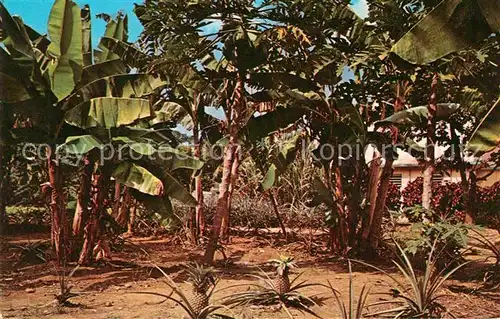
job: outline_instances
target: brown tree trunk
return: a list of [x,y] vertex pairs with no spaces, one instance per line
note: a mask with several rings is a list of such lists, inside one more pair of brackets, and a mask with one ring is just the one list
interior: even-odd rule
[[425,159],[425,166],[423,176],[422,207],[428,211],[432,209],[432,179],[435,169],[435,129],[436,125],[437,97],[437,92],[438,76],[436,72],[433,78],[431,86],[431,94],[428,107],[427,136]]
[[79,239],[83,232],[84,226],[87,222],[91,205],[92,172],[93,174],[94,162],[90,153],[84,158],[84,165],[81,177],[81,182],[78,193],[77,204],[73,220],[73,225],[72,229],[73,235],[75,239]]
[[53,144],[47,148],[47,160],[49,180],[51,191],[50,203],[51,217],[51,234],[52,246],[53,246],[58,264],[61,265],[65,262],[68,246],[67,248],[68,238],[68,227],[65,203],[62,190],[63,180],[61,170],[55,154],[55,146]]
[[116,220],[118,220],[118,217],[120,213],[121,193],[122,192],[121,185],[118,181],[115,181],[115,188],[113,198],[113,214]]
[[81,265],[89,265],[92,259],[93,250],[99,236],[99,226],[100,218],[103,212],[105,200],[108,192],[108,188],[110,177],[106,167],[104,165],[101,169],[100,174],[95,178],[94,185],[94,189],[93,206],[87,223],[84,230],[84,241],[80,256],[78,263]]
[[467,224],[474,224],[474,215],[473,207],[469,206],[470,201],[469,192],[469,183],[467,179],[466,169],[466,165],[463,159],[460,146],[460,141],[455,131],[454,125],[450,125],[451,140],[454,154],[454,158],[457,163],[461,179],[461,185],[463,193],[462,196],[466,209],[465,210],[465,218],[464,222]]
[[[202,172],[198,172],[194,179],[195,193],[195,198],[197,202],[195,209],[194,223],[195,229],[194,233],[196,242],[197,242],[199,238],[204,236],[205,228],[204,204],[203,191],[203,177],[201,173]],[[200,160],[201,152],[201,144],[199,139],[198,122],[196,117],[193,122],[194,122],[193,134],[194,148],[194,157]]]
[[368,200],[368,214],[363,221],[362,230],[362,238],[365,242],[368,239],[373,222],[375,212],[380,178],[381,164],[382,163],[380,153],[375,149],[373,153],[373,157],[370,165],[370,169],[367,194]]
[[468,197],[466,203],[466,211],[467,213],[465,219],[465,223],[468,224],[473,224],[474,222],[474,216],[476,216],[478,208],[477,201],[478,200],[477,195],[477,177],[475,173],[476,172],[471,171],[469,174],[470,177],[469,182]]
[[280,214],[278,207],[277,201],[274,193],[270,188],[267,192],[269,196],[274,211],[280,227],[281,228],[281,232],[284,239],[287,239],[287,234],[285,226]]
[[228,198],[227,202],[228,204],[228,208],[226,214],[223,218],[221,228],[221,236],[224,241],[228,242],[229,240],[230,220],[231,210],[232,197],[234,190],[235,186],[237,182],[238,176],[238,171],[240,163],[241,151],[241,146],[236,146],[235,151],[233,158],[233,162],[231,168],[231,176],[228,191]]
[[204,257],[205,263],[209,264],[213,263],[215,253],[217,249],[223,219],[228,213],[228,203],[229,187],[231,176],[232,165],[234,160],[236,146],[233,139],[231,138],[225,150],[223,165],[223,174],[221,182],[219,186],[219,194],[212,228],[210,237]]
[[119,207],[119,213],[116,219],[117,223],[123,227],[127,226],[129,220],[130,214],[130,206],[132,198],[129,188],[125,186],[122,188],[124,189],[123,194],[123,199],[120,206]]
[[378,190],[377,199],[375,205],[375,210],[373,218],[370,232],[369,237],[370,244],[372,248],[377,248],[380,237],[381,239],[381,234],[383,215],[390,184],[390,178],[393,172],[393,165],[394,159],[387,157],[383,168],[382,173],[380,180],[380,184]]

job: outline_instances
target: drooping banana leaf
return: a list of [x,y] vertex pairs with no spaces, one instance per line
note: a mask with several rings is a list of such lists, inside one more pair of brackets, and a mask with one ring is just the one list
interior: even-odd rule
[[170,101],[166,101],[163,105],[158,111],[155,111],[155,118],[150,121],[148,125],[155,125],[161,123],[169,122],[176,123],[180,124],[188,130],[192,129],[193,125],[192,114],[191,110],[187,107],[178,103]]
[[[127,15],[118,15],[116,20],[113,19],[108,22],[105,32],[104,37],[116,39],[117,40],[126,42],[128,39],[128,19]],[[98,49],[94,51],[95,59],[96,63],[99,63],[111,60],[117,59],[120,57],[108,48],[103,42],[105,38],[102,38],[98,46]]]
[[[390,116],[383,120],[375,122],[376,126],[391,124],[402,125],[422,125],[427,123],[428,114],[428,110],[427,106],[418,106],[398,112]],[[437,119],[445,119],[458,110],[460,106],[459,104],[451,103],[438,103],[437,108],[436,115]]]
[[71,136],[67,138],[64,144],[60,145],[57,149],[58,152],[63,151],[70,154],[76,154],[81,155],[86,154],[92,150],[96,148],[100,149],[105,145],[95,137],[91,135],[82,135],[80,136]]
[[102,78],[92,82],[84,86],[72,94],[64,103],[63,110],[66,111],[74,107],[78,107],[82,103],[94,98],[103,97],[139,98],[144,97],[152,93],[158,88],[164,86],[166,83],[161,80],[158,76],[147,74],[126,74],[124,75],[118,75]]
[[164,218],[171,217],[173,214],[173,209],[171,201],[167,195],[159,196],[154,196],[142,193],[134,189],[131,189],[131,193],[133,197],[143,204],[148,211],[155,212],[159,214]]
[[49,46],[47,51],[48,55],[54,59],[48,68],[48,73],[50,78],[52,90],[60,102],[72,92],[76,84],[80,81],[83,63],[83,54],[82,49],[83,45],[82,36],[81,10],[76,3],[70,0],[56,0],[51,10],[48,25],[48,33],[52,42]]
[[90,65],[83,68],[82,73],[81,81],[77,87],[79,88],[96,80],[106,77],[122,74],[128,74],[127,69],[121,60],[118,59]]
[[143,167],[133,163],[126,162],[118,165],[118,166],[112,174],[112,175],[118,182],[127,186],[135,189],[143,193],[155,196],[163,195],[164,191],[164,186],[160,179],[152,174],[152,173]]
[[158,149],[159,156],[157,162],[164,168],[168,170],[173,171],[182,168],[194,170],[198,170],[202,168],[204,164],[204,162],[188,155],[176,149],[166,146],[160,146]]
[[144,66],[149,57],[145,54],[132,45],[120,40],[107,37],[101,38],[101,42],[107,49],[115,54],[127,65],[133,67],[140,67]]
[[425,17],[420,21],[392,47],[392,51],[404,59],[412,63],[424,65],[432,62],[446,55],[460,50],[466,48],[500,30],[500,2],[497,0],[444,0]]
[[471,151],[477,154],[485,153],[490,151],[494,149],[499,145],[500,141],[500,97],[496,102],[481,121],[477,127],[469,140],[467,144],[467,150]]
[[245,135],[250,141],[256,141],[267,136],[271,133],[287,127],[288,126],[296,122],[305,114],[306,110],[301,108],[289,107],[291,108],[278,108],[275,110],[260,116],[250,118],[247,124]]
[[68,111],[65,115],[65,121],[69,124],[82,128],[100,127],[111,128],[132,124],[141,120],[154,116],[148,99],[127,98],[103,97],[89,100]]
[[173,176],[167,171],[163,171],[163,175],[162,179],[164,182],[165,190],[164,188],[164,193],[170,197],[178,200],[182,203],[186,205],[191,207],[195,207],[197,203],[196,199],[191,195],[189,191]]

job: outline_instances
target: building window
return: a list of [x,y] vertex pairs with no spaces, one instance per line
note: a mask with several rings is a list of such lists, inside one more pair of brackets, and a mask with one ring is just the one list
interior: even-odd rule
[[393,174],[390,178],[390,182],[398,186],[399,190],[401,188],[402,184],[402,174]]
[[432,181],[433,183],[442,184],[443,180],[443,175],[441,174],[433,174]]

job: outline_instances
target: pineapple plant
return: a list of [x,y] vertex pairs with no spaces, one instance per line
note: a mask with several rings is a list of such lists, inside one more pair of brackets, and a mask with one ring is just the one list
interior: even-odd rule
[[187,265],[186,268],[188,275],[188,282],[192,285],[192,289],[191,296],[188,298],[194,312],[198,315],[209,305],[209,297],[208,292],[211,286],[215,286],[215,280],[213,274],[214,270],[213,267],[204,267],[197,264],[192,265]]
[[192,287],[191,293],[185,293],[160,267],[155,266],[165,277],[167,286],[172,290],[169,294],[165,294],[153,292],[135,292],[138,294],[147,294],[166,298],[162,301],[169,300],[174,302],[185,310],[189,319],[199,319],[218,318],[231,319],[232,317],[214,312],[222,308],[228,308],[223,305],[217,305],[210,302],[210,297],[214,294],[214,290],[217,283],[214,276],[214,269],[211,267],[207,267],[197,264],[190,264],[185,266],[188,277],[187,281]]
[[272,262],[271,263],[276,265],[276,278],[272,281],[273,286],[280,295],[288,293],[290,290],[291,285],[289,277],[289,273],[290,269],[296,267],[293,257],[283,256],[278,259],[273,259],[268,262]]
[[[281,256],[279,258],[268,261],[276,266],[276,274],[274,278],[262,271],[262,276],[255,275],[256,278],[263,282],[263,284],[251,284],[252,289],[223,298],[225,305],[232,307],[245,306],[249,304],[260,306],[267,306],[278,305],[287,313],[290,318],[294,317],[289,313],[289,308],[294,308],[318,318],[318,315],[310,308],[316,304],[313,299],[317,296],[308,297],[303,295],[298,291],[304,288],[314,286],[325,286],[317,283],[307,283],[307,281],[299,281],[301,274],[290,280],[289,275],[291,269],[296,267],[293,257]],[[249,285],[245,283],[243,286]]]

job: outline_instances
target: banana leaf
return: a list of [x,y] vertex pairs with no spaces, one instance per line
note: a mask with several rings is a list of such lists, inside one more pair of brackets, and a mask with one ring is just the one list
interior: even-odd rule
[[490,36],[491,34],[500,30],[500,2],[497,0],[444,0],[425,17],[420,21],[392,47],[392,51],[404,59],[414,64],[424,65],[432,62],[446,55],[466,48]]
[[133,163],[126,162],[118,165],[118,167],[113,171],[112,175],[118,182],[127,186],[135,189],[143,193],[155,196],[163,195],[164,191],[164,186],[160,179],[152,174],[152,173],[143,167]]
[[48,30],[49,35],[52,42],[48,47],[47,54],[54,59],[48,68],[48,72],[50,79],[53,92],[58,99],[60,101],[69,95],[73,90],[76,84],[80,81],[83,63],[83,52],[81,11],[77,4],[70,0],[56,0],[49,15]]
[[129,98],[102,97],[92,99],[73,108],[65,113],[65,121],[69,124],[85,129],[93,127],[98,127],[111,128],[133,124],[141,120],[154,116],[150,106],[149,100],[145,99]]
[[466,148],[468,150],[476,153],[477,154],[488,152],[496,148],[500,143],[500,110],[499,106],[500,102],[500,97],[484,117],[476,128],[468,142]]

